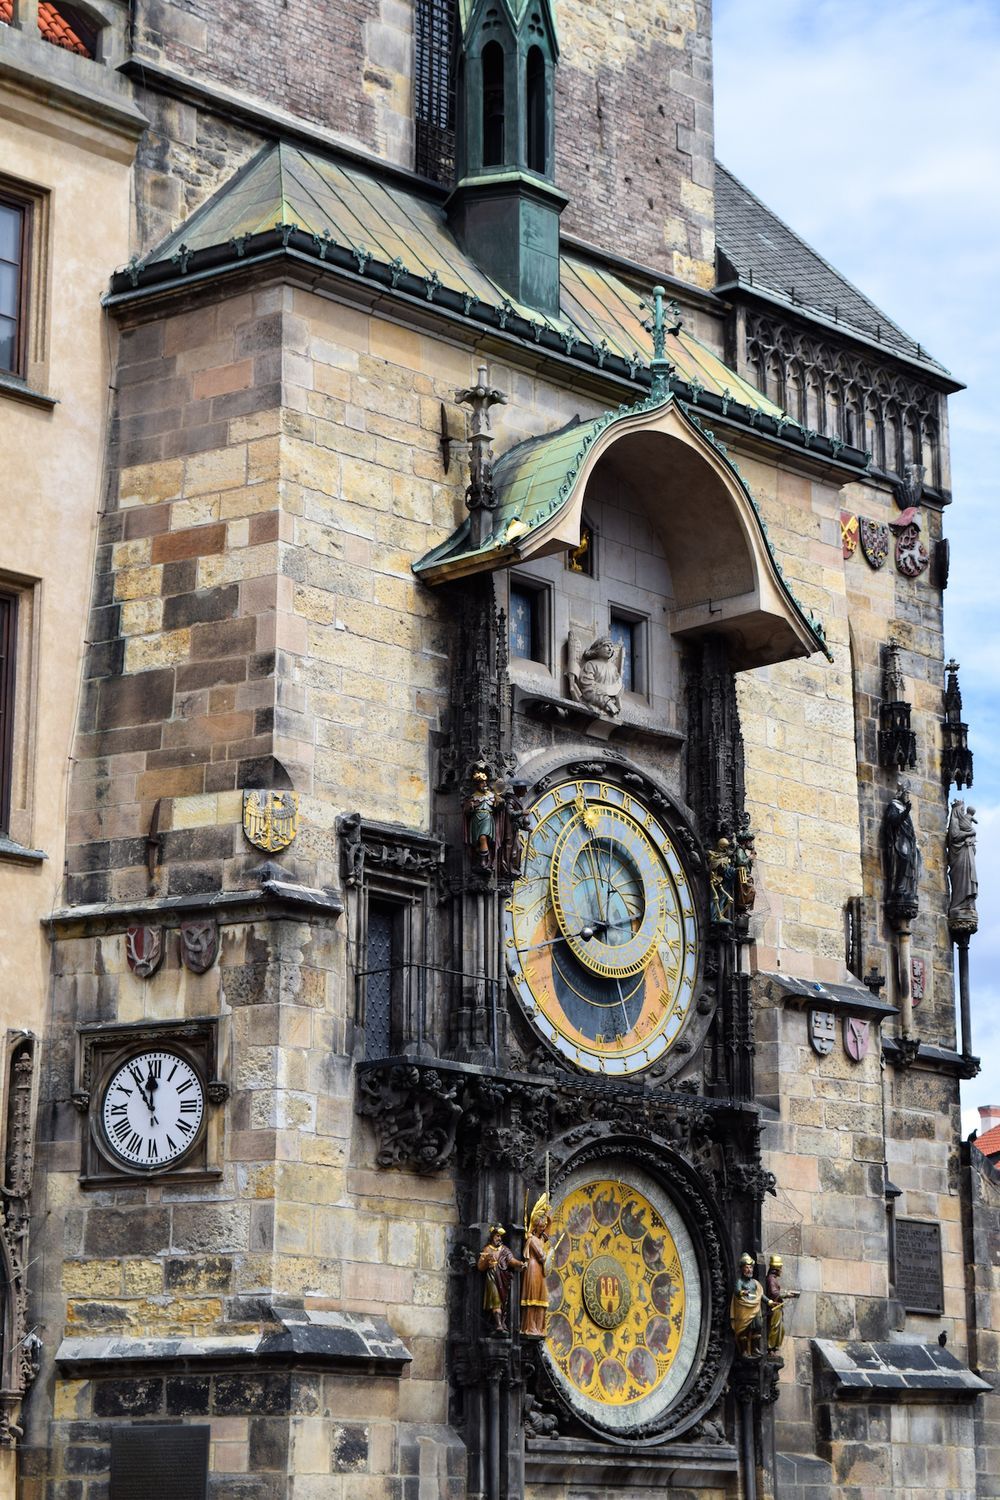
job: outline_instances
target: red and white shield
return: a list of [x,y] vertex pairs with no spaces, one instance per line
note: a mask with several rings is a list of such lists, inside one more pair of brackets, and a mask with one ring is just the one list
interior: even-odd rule
[[843,1030],[843,1037],[845,1050],[849,1058],[856,1062],[862,1061],[869,1051],[870,1039],[870,1021],[849,1015],[844,1017]]
[[158,969],[163,957],[163,937],[161,928],[149,926],[132,926],[126,930],[126,958],[130,969],[139,977],[144,979],[148,978]]

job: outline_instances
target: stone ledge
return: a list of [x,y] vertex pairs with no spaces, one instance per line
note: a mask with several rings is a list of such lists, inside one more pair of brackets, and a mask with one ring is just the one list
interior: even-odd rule
[[812,1339],[812,1345],[816,1359],[819,1390],[824,1399],[867,1399],[911,1402],[972,1400],[993,1388],[988,1383],[962,1364],[944,1347],[913,1342],[883,1343],[860,1342],[840,1343],[832,1340]]
[[30,864],[39,864],[48,858],[43,850],[24,847],[9,837],[6,833],[0,832],[0,861],[6,861]]
[[318,1366],[359,1370],[370,1375],[399,1376],[413,1356],[384,1318],[354,1313],[284,1310],[273,1325],[253,1333],[230,1336],[138,1338],[116,1336],[63,1339],[54,1357],[61,1376],[73,1379],[114,1376],[139,1369],[228,1370],[242,1366]]
[[759,970],[755,977],[766,981],[779,991],[782,998],[788,1003],[799,1007],[812,1006],[830,1011],[837,1015],[851,1015],[878,1021],[897,1016],[898,1008],[874,996],[868,988],[860,984],[843,984],[825,983],[773,971]]
[[885,1037],[882,1042],[884,1057],[889,1063],[902,1068],[917,1067],[953,1075],[963,1079],[971,1079],[977,1076],[980,1070],[980,1059],[973,1055],[965,1055],[950,1049],[927,1043],[919,1042],[915,1052],[911,1057],[906,1053],[896,1037]]
[[559,1494],[568,1483],[616,1487],[627,1485],[638,1493],[660,1494],[677,1479],[683,1484],[690,1484],[694,1474],[736,1472],[738,1465],[736,1449],[730,1443],[680,1442],[659,1443],[655,1446],[552,1438],[527,1439],[525,1446],[525,1474],[534,1486],[552,1485],[560,1487]]
[[151,919],[169,920],[172,915],[181,921],[193,912],[215,914],[222,920],[251,922],[284,915],[289,911],[310,912],[335,918],[342,914],[344,907],[340,892],[309,887],[273,878],[266,878],[259,889],[199,893],[181,896],[119,903],[103,903],[58,909],[42,920],[52,936],[92,935],[121,930],[130,925]]

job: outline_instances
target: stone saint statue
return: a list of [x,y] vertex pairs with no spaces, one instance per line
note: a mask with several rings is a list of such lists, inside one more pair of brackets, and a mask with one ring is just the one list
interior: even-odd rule
[[549,1199],[544,1193],[535,1203],[527,1223],[524,1250],[526,1269],[521,1281],[521,1315],[520,1330],[522,1337],[541,1339],[545,1337],[548,1299],[545,1283],[547,1258],[549,1247],[549,1232],[552,1223]]
[[946,846],[951,894],[948,915],[949,925],[953,928],[975,931],[978,925],[976,902],[978,891],[978,882],[976,865],[977,829],[975,807],[966,808],[964,801],[956,800],[952,803],[946,838]]
[[569,644],[569,678],[570,694],[573,699],[611,716],[619,716],[621,709],[621,696],[624,686],[622,671],[623,661],[623,648],[606,636],[600,637],[581,651],[581,641],[576,632],[571,632]]
[[739,1263],[739,1274],[731,1300],[730,1317],[738,1353],[742,1358],[756,1358],[761,1354],[763,1325],[762,1315],[763,1287],[754,1275],[755,1261],[749,1253],[743,1253]]
[[900,778],[893,798],[886,807],[883,820],[883,853],[885,880],[885,903],[891,917],[896,920],[913,918],[917,914],[919,881],[921,858],[917,845],[911,813],[910,784],[907,778]]
[[481,1251],[477,1262],[478,1270],[484,1274],[483,1308],[493,1322],[496,1333],[508,1333],[507,1311],[512,1280],[514,1270],[524,1269],[525,1263],[515,1258],[510,1249],[502,1242],[506,1231],[502,1225],[494,1224],[490,1226],[488,1243]]
[[784,1291],[781,1286],[781,1278],[783,1263],[781,1256],[771,1255],[764,1286],[764,1295],[767,1308],[767,1347],[769,1352],[777,1352],[782,1346],[785,1334],[784,1323],[784,1305],[799,1295],[798,1291]]
[[480,873],[488,873],[493,869],[496,855],[497,831],[497,812],[502,800],[489,784],[489,778],[485,766],[479,765],[473,769],[470,779],[471,789],[463,804],[465,831],[465,841],[473,869]]

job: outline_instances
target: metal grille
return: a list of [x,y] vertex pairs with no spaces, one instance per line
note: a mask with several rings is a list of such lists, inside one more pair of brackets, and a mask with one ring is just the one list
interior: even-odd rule
[[454,174],[455,135],[455,92],[454,63],[456,20],[455,0],[415,0],[415,171],[436,181],[450,182]]
[[206,1425],[149,1425],[114,1429],[111,1435],[110,1500],[146,1500],[154,1492],[158,1500],[205,1500],[207,1493],[210,1427]]
[[393,906],[371,903],[368,910],[365,995],[365,1053],[368,1058],[391,1056],[393,971],[397,958],[395,937],[397,928],[397,911]]
[[14,596],[0,594],[0,829],[6,830],[9,825],[12,780],[16,631],[17,602]]

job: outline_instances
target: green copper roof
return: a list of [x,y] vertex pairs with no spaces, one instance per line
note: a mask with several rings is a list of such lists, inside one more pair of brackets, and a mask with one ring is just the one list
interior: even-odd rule
[[[448,229],[442,207],[360,169],[282,142],[267,148],[148,258],[142,269],[223,246],[247,247],[248,239],[274,230],[276,226],[293,226],[322,244],[350,247],[355,259],[377,260],[471,299],[476,304],[497,309],[500,318],[527,320],[537,337],[544,329],[555,335],[567,355],[584,344],[637,370],[646,368],[652,350],[641,293],[610,271],[569,253],[561,256],[561,317],[553,320],[513,300],[465,256]],[[682,379],[776,418],[781,411],[684,329],[667,339],[667,354]]]
[[[107,305],[122,304],[284,257],[316,267],[321,263],[332,278],[363,283],[386,301],[421,305],[423,319],[430,303],[443,320],[456,320],[478,336],[484,329],[553,362],[554,377],[559,364],[628,382],[636,392],[650,386],[649,290],[581,253],[564,253],[560,259],[560,314],[552,318],[516,301],[465,254],[450,231],[442,204],[402,177],[282,142],[268,146],[145,260],[135,260],[113,276]],[[859,472],[866,468],[869,456],[841,441],[804,430],[683,327],[666,337],[665,354],[680,394],[714,419],[734,424]]]
[[[556,28],[553,7],[549,0],[493,0],[493,3],[498,3],[510,14],[515,30],[519,26],[530,4],[535,3],[546,16],[555,36]],[[467,32],[479,0],[459,0],[459,20],[463,36]]]
[[623,405],[586,422],[574,422],[542,438],[527,440],[505,453],[494,466],[494,482],[498,500],[491,533],[478,548],[469,546],[471,526],[467,518],[448,538],[414,564],[414,573],[436,583],[454,575],[504,566],[531,551],[530,538],[547,521],[573,503],[583,464],[595,440],[616,423],[633,423],[637,415],[654,415],[672,406],[723,459],[752,511],[754,526],[785,599],[810,636],[816,648],[828,653],[823,625],[796,598],[776,556],[760,509],[740,470],[725,446],[688,406],[669,393],[663,397],[650,396],[632,405]]

